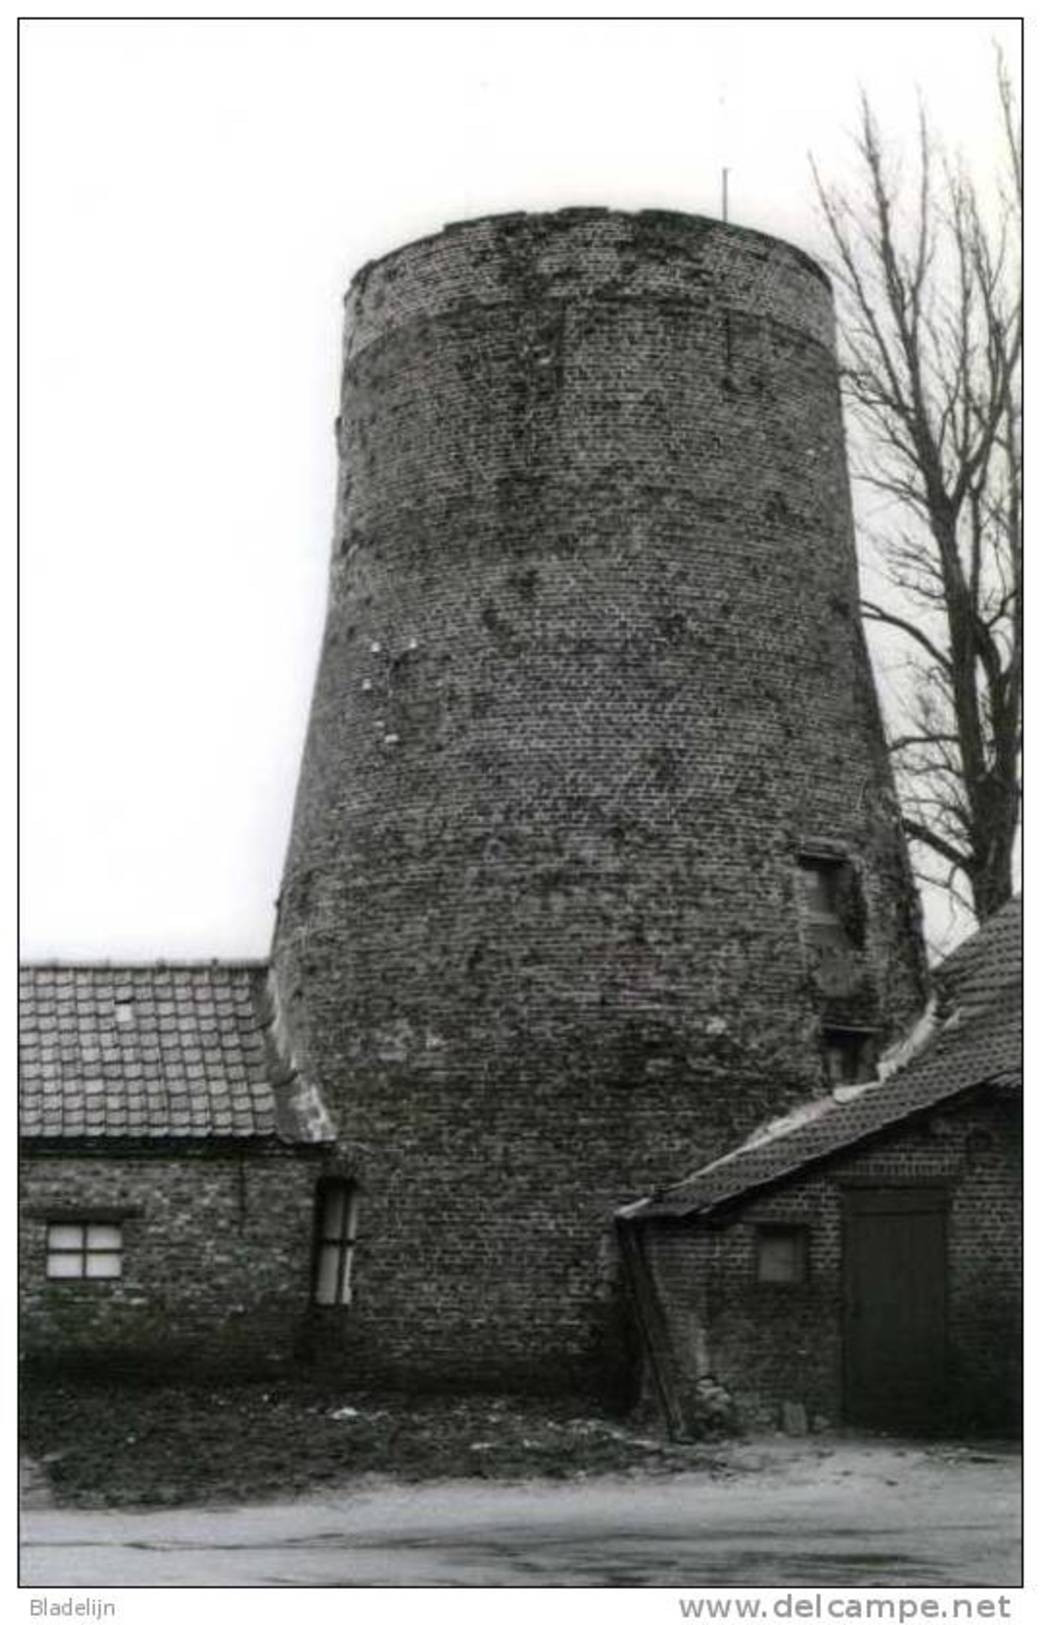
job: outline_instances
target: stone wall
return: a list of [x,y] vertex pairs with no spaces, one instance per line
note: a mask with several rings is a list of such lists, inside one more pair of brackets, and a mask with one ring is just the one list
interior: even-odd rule
[[589,1382],[596,1363],[616,1367],[625,1336],[610,1230],[613,1210],[736,1142],[763,1118],[820,1089],[819,1005],[796,907],[796,855],[807,839],[841,842],[858,870],[868,912],[862,971],[883,1037],[919,1005],[922,967],[918,930],[859,619],[850,508],[827,279],[800,251],[749,231],[687,216],[580,211],[469,222],[366,267],[348,293],[338,501],[327,620],[272,956],[296,1062],[333,1104],[366,1191],[367,1234],[358,1256],[359,1300],[351,1331],[359,1368],[457,1380]]
[[[816,1172],[738,1206],[713,1226],[689,1220],[647,1225],[644,1248],[668,1330],[673,1375],[689,1417],[695,1417],[697,1379],[711,1375],[735,1400],[737,1420],[747,1426],[777,1426],[786,1400],[804,1406],[809,1421],[843,1422],[843,1311],[842,1230],[844,1186],[850,1181],[884,1184],[942,1180],[948,1185],[947,1254],[947,1416],[952,1427],[1006,1427],[1017,1421],[1021,1382],[1022,1138],[1017,1100],[1002,1096],[934,1114]],[[771,1223],[809,1226],[808,1276],[801,1284],[775,1284],[755,1279],[756,1226]]]
[[[192,1366],[211,1367],[226,1378],[283,1365],[296,1355],[310,1318],[311,1268],[315,1184],[322,1163],[313,1154],[195,1151],[182,1145],[169,1153],[29,1154],[21,1163],[20,1288],[22,1353],[31,1363],[50,1360],[183,1370]],[[100,1213],[123,1215],[123,1274],[115,1280],[48,1280],[46,1272],[47,1222]]]

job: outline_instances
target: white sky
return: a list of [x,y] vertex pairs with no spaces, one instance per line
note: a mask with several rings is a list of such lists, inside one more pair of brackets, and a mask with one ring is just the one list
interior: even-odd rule
[[22,817],[23,953],[28,957],[263,956],[268,947],[322,623],[333,502],[341,292],[360,263],[454,219],[496,211],[594,204],[718,213],[721,165],[730,166],[731,218],[821,252],[806,152],[837,177],[846,169],[860,83],[894,139],[911,138],[919,86],[937,128],[984,177],[996,158],[992,40],[1018,72],[1018,27],[1012,20],[890,22],[30,23],[22,27]]

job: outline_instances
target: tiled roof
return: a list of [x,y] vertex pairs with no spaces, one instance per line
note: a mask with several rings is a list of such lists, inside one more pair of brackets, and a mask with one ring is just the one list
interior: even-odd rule
[[31,1140],[260,1138],[298,1141],[328,1138],[327,1120],[296,1108],[302,1092],[273,1044],[265,965],[214,962],[193,964],[31,965],[20,971],[20,1108],[22,1135]]
[[936,978],[946,1003],[957,1002],[967,1008],[986,1001],[1001,989],[1021,989],[1023,951],[1022,898],[1014,897],[990,918],[980,929],[967,939],[937,968]]
[[1022,925],[1020,901],[1015,898],[951,956],[937,972],[940,999],[936,1015],[924,1028],[924,1041],[910,1059],[888,1074],[880,1068],[881,1081],[845,1090],[797,1109],[784,1119],[766,1125],[741,1146],[668,1189],[624,1209],[624,1216],[638,1219],[706,1213],[761,1186],[775,1182],[967,1090],[985,1084],[1011,1089],[1022,1085]]

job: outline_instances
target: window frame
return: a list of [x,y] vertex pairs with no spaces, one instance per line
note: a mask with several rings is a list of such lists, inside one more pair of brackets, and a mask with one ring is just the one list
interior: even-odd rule
[[[826,1081],[830,1089],[850,1088],[871,1081],[877,1070],[879,1045],[877,1028],[861,1027],[826,1021],[821,1024],[819,1036],[822,1062]],[[829,1051],[855,1051],[855,1075],[851,1077],[834,1078],[829,1063]]]
[[[804,937],[808,946],[822,952],[859,953],[865,948],[866,925],[862,878],[857,864],[848,852],[807,843],[796,852],[797,905]],[[803,875],[815,876],[825,906],[813,907],[808,896],[809,888]]]
[[[778,1220],[763,1220],[754,1222],[753,1274],[756,1287],[787,1288],[806,1286],[810,1278],[810,1225],[806,1222]],[[768,1239],[775,1239],[781,1236],[792,1239],[795,1273],[790,1277],[769,1276],[762,1273],[763,1253],[763,1243]]]
[[[315,1193],[313,1246],[310,1296],[312,1305],[320,1309],[346,1309],[352,1305],[354,1293],[352,1278],[358,1226],[359,1195],[356,1181],[342,1177],[324,1177],[318,1181]],[[335,1255],[333,1296],[321,1296],[324,1258]],[[327,1229],[329,1213],[337,1196],[342,1202],[339,1221]]]
[[[44,1251],[44,1271],[46,1281],[63,1284],[73,1282],[110,1282],[123,1280],[123,1263],[126,1250],[123,1217],[78,1212],[48,1215],[45,1222]],[[56,1245],[52,1239],[52,1232],[61,1230],[80,1230],[79,1245]],[[103,1246],[91,1243],[91,1230],[115,1231],[117,1239],[115,1245]],[[81,1268],[74,1272],[51,1272],[51,1260],[58,1259],[78,1259]],[[118,1267],[111,1272],[94,1272],[89,1268],[91,1259],[116,1259]]]
[[[799,907],[801,919],[810,945],[817,948],[848,948],[853,945],[837,904],[836,895],[844,859],[800,853],[797,866],[799,873]],[[823,896],[824,907],[814,907],[808,895],[810,889],[803,876],[813,876]]]

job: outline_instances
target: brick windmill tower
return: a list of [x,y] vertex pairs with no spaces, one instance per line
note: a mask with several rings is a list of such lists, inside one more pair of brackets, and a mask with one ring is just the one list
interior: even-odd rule
[[278,1005],[297,1069],[320,1087],[336,1116],[346,1180],[328,1223],[354,1243],[351,1283],[327,1281],[317,1293],[352,1373],[411,1381],[556,1386],[617,1385],[626,1363],[612,1235],[614,1210],[730,1147],[766,1116],[862,1072],[875,1048],[920,1002],[922,954],[861,628],[828,280],[800,250],[752,231],[694,216],[581,209],[467,221],[364,267],[347,294],[338,499],[327,621],[273,947]]

